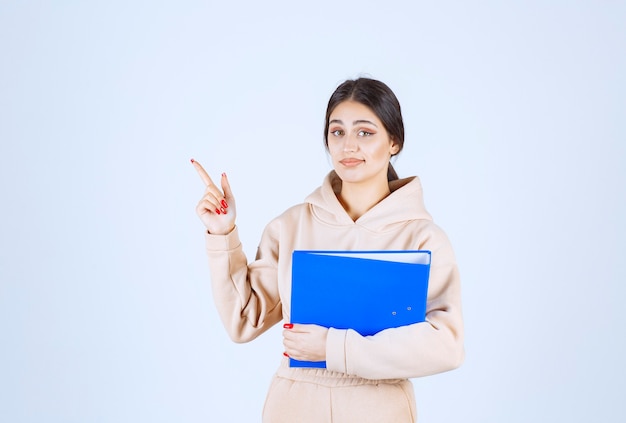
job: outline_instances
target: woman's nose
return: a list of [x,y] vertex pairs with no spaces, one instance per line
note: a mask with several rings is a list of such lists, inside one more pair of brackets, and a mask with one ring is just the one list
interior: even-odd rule
[[358,142],[355,136],[354,136],[349,135],[344,138],[344,146],[343,151],[346,152],[356,152],[358,149]]

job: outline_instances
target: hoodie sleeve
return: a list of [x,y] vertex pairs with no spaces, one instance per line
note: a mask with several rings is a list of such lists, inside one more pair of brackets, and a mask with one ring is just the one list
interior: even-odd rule
[[432,250],[432,260],[430,274],[426,321],[411,325],[384,330],[372,336],[364,337],[354,330],[346,330],[330,329],[327,337],[327,369],[369,379],[415,378],[447,371],[460,366],[464,358],[462,313],[461,306],[460,279],[452,248],[445,234],[439,228],[420,248]]
[[265,231],[258,249],[256,259],[248,265],[236,228],[228,235],[216,235],[206,234],[206,246],[210,270],[213,297],[218,312],[228,334],[233,341],[240,343],[251,341],[282,319],[282,310],[277,281],[277,270],[278,244],[269,227]]

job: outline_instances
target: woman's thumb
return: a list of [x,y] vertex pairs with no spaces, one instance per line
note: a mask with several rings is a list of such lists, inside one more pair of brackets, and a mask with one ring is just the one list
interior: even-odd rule
[[234,198],[226,173],[222,173],[221,178],[221,184],[224,195],[226,199],[230,199]]

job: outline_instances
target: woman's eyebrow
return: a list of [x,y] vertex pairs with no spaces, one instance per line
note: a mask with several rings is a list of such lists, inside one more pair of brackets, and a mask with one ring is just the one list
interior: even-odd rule
[[[361,120],[357,120],[353,121],[353,125],[364,124],[370,124],[378,128],[378,127],[374,122],[367,120],[363,120],[365,119]],[[343,125],[343,121],[339,119],[334,119],[330,121],[329,124],[338,124]]]
[[353,122],[353,126],[354,125],[366,123],[364,124],[370,124],[378,128],[378,127],[374,122],[367,120],[357,120]]

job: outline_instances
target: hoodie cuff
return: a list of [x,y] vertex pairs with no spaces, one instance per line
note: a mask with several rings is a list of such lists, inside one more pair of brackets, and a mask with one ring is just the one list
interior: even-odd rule
[[225,235],[218,235],[212,234],[205,232],[206,249],[210,252],[219,251],[228,251],[232,250],[236,248],[241,244],[238,233],[237,226],[229,233]]
[[347,373],[347,369],[345,349],[345,343],[347,330],[329,328],[326,341],[326,364],[327,370],[343,373]]

